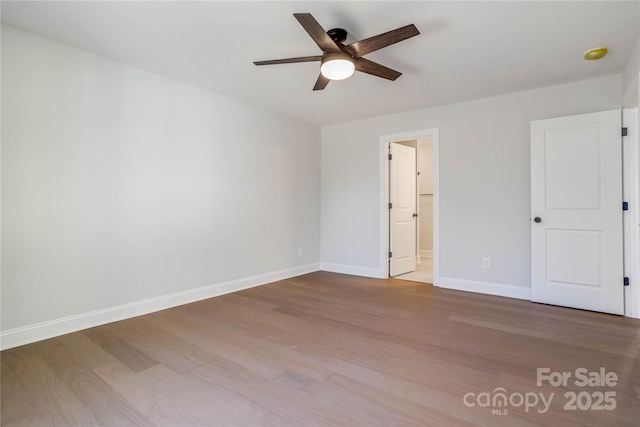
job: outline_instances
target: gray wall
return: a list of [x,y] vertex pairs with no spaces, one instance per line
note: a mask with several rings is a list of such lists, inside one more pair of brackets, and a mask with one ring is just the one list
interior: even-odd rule
[[320,129],[295,121],[14,28],[2,26],[2,332],[12,330],[169,295],[180,294],[206,286],[279,271],[295,273],[298,266],[319,267]]
[[[380,136],[439,128],[440,223],[440,276],[451,282],[465,283],[468,288],[479,288],[487,284],[519,288],[530,288],[530,200],[529,123],[533,120],[621,108],[622,84],[620,74],[596,79],[433,108],[325,127],[322,131],[322,168],[321,233],[323,265],[338,265],[358,271],[380,272],[385,270],[380,264],[381,255],[386,249],[380,247],[381,198],[380,181]],[[492,269],[482,269],[482,258],[487,256],[492,258]]]
[[622,72],[623,100],[623,106],[629,108],[638,107],[640,99],[640,37],[630,56]]

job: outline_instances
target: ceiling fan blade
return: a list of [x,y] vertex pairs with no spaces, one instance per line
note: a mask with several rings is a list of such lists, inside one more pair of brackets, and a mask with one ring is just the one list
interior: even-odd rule
[[363,58],[355,58],[354,62],[355,70],[379,77],[394,81],[403,74],[399,72]]
[[326,32],[310,13],[294,13],[294,16],[315,42],[319,46],[322,51],[339,51],[340,49],[336,43],[330,38]]
[[406,26],[384,33],[350,44],[346,48],[349,52],[356,57],[360,57],[364,55],[415,36],[420,34],[420,33],[413,23]]
[[322,61],[322,55],[316,55],[318,56],[313,56],[299,57],[282,59],[274,60],[259,61],[255,61],[254,64],[258,66],[263,65],[285,64],[294,63],[309,62]]
[[320,73],[313,89],[314,91],[319,90],[323,90],[327,86],[330,81],[331,80],[327,78],[321,74]]

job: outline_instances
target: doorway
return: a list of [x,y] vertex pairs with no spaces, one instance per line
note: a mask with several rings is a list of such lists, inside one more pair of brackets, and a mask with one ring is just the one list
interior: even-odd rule
[[[391,242],[390,229],[389,190],[390,180],[389,143],[394,142],[400,142],[409,145],[413,143],[417,150],[417,170],[420,174],[416,181],[417,226],[415,231],[416,243],[416,270],[405,275],[395,277],[399,278],[427,283],[439,284],[439,181],[438,177],[439,141],[438,129],[428,129],[398,134],[380,136],[380,168],[381,172],[380,195],[382,207],[380,229],[380,245],[384,250],[380,257],[381,277],[386,278],[390,277],[390,252]],[[420,151],[429,152],[421,157]]]

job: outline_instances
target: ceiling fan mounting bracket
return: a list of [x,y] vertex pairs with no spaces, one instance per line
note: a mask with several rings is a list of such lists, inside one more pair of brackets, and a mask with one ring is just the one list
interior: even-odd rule
[[347,36],[347,31],[341,28],[335,28],[328,30],[327,33],[332,40],[338,43],[342,43],[346,40]]

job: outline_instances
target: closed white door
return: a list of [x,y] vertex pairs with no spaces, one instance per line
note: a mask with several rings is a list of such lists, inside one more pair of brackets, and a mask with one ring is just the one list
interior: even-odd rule
[[416,220],[417,216],[416,203],[416,152],[415,148],[395,143],[390,143],[389,194],[390,204],[390,276],[395,276],[416,270]]
[[532,301],[623,315],[623,260],[621,111],[615,110],[604,112],[536,121],[531,122],[531,227],[532,249]]

